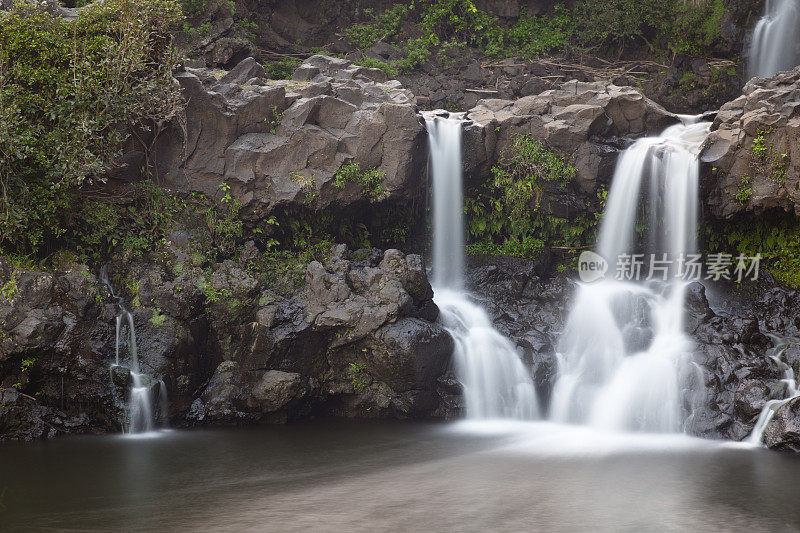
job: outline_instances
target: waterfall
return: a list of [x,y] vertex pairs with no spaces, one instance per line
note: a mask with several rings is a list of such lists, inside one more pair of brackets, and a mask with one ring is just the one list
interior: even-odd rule
[[800,7],[797,0],[766,0],[765,12],[754,28],[749,56],[748,72],[750,76],[770,77],[779,71],[788,70],[800,64],[800,50],[798,50],[800,43]]
[[[115,363],[110,366],[112,372],[117,368],[123,368],[129,377],[128,400],[126,408],[127,414],[127,421],[124,425],[124,432],[130,434],[146,433],[156,429],[156,420],[160,417],[163,421],[163,426],[167,425],[168,403],[166,386],[163,380],[156,380],[141,372],[138,356],[138,350],[133,316],[124,305],[122,297],[115,294],[104,266],[101,270],[100,279],[109,289],[110,293],[117,303],[119,311],[115,319]],[[120,364],[120,346],[126,346],[130,361],[127,369]],[[129,332],[126,340],[122,333],[123,327],[127,327]]]
[[774,399],[767,402],[761,412],[753,429],[746,442],[755,445],[761,445],[762,443],[764,432],[778,409],[790,401],[800,396],[800,392],[793,368],[786,363],[782,358],[786,349],[794,343],[799,341],[795,338],[784,338],[772,335],[773,347],[765,353],[769,357],[774,360],[783,371],[783,378],[781,382],[784,386],[784,399]]
[[463,120],[457,116],[449,118],[428,114],[426,120],[430,149],[430,166],[432,171],[434,215],[433,234],[433,261],[434,299],[440,309],[440,319],[455,341],[454,360],[458,378],[462,385],[467,418],[485,419],[499,418],[532,419],[538,416],[537,400],[531,374],[522,362],[513,344],[493,327],[485,311],[470,300],[470,295],[464,291],[464,245],[461,141]]
[[[709,132],[709,123],[697,121],[696,117],[682,117],[683,123],[667,128],[661,136],[639,139],[621,155],[616,168],[600,232],[598,252],[607,262],[611,274],[595,282],[581,284],[557,348],[559,375],[553,391],[550,417],[559,422],[586,423],[608,429],[659,432],[679,432],[690,418],[692,403],[702,382],[691,359],[692,345],[683,328],[683,305],[686,282],[679,278],[674,264],[659,262],[660,281],[616,280],[617,259],[623,260],[635,251],[634,240],[637,218],[643,210],[649,210],[649,250],[657,259],[680,260],[695,251],[700,146]],[[647,277],[648,267],[643,265],[642,278]],[[644,193],[649,193],[649,202],[643,202]]]

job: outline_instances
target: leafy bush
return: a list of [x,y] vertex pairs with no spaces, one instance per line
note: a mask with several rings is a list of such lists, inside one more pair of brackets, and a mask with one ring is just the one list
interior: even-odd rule
[[546,189],[550,191],[566,191],[577,172],[574,167],[529,134],[517,134],[512,137],[511,143],[503,152],[497,166],[492,169],[493,179],[466,193],[466,209],[470,242],[468,252],[473,254],[510,255],[525,257],[536,257],[544,247],[578,247],[593,243],[598,217],[589,213],[583,213],[570,220],[553,216],[544,209],[541,204]]
[[354,161],[349,161],[341,166],[336,172],[334,177],[333,186],[338,189],[343,189],[347,183],[355,183],[361,186],[366,197],[372,202],[378,201],[383,199],[384,191],[382,183],[386,177],[386,173],[375,168],[370,168],[362,169],[358,163]]
[[278,80],[279,79],[291,79],[295,70],[300,65],[301,61],[297,59],[287,57],[279,60],[278,61],[268,62],[264,64],[265,70],[270,79]]
[[0,247],[19,251],[34,249],[64,233],[60,221],[62,214],[71,208],[77,187],[99,181],[119,153],[120,145],[134,129],[147,130],[174,117],[182,105],[179,89],[174,85],[171,72],[174,61],[170,31],[181,18],[180,6],[171,0],[108,0],[86,6],[74,22],[54,17],[44,11],[19,4],[11,11],[0,14],[0,198]]
[[398,71],[392,64],[376,59],[368,57],[353,59],[352,62],[357,65],[369,68],[376,68],[382,70],[386,74],[388,78],[392,79],[398,77]]
[[[445,50],[468,45],[491,58],[518,57],[533,57],[547,53],[567,51],[574,47],[618,55],[644,47],[657,56],[680,53],[711,55],[720,51],[722,18],[725,12],[724,0],[711,0],[700,2],[687,2],[683,0],[578,0],[570,10],[562,4],[556,4],[550,13],[528,17],[524,12],[511,28],[502,27],[496,17],[478,9],[472,0],[420,0],[409,6],[397,4],[379,15],[370,12],[370,21],[354,25],[344,31],[349,41],[360,48],[369,47],[379,40],[391,38],[401,45],[405,56],[389,63],[388,67],[404,72],[410,71],[437,56],[442,64],[450,62]],[[418,24],[419,31],[408,35],[402,35],[401,24],[407,17]]]
[[368,48],[380,41],[385,41],[397,35],[402,23],[414,7],[413,2],[411,5],[399,4],[394,5],[377,16],[371,8],[364,9],[364,14],[371,22],[356,24],[346,29],[342,32],[350,43],[360,48]]

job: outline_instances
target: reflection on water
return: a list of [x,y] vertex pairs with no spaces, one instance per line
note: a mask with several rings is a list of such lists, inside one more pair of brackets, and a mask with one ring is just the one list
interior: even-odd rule
[[0,511],[0,530],[143,530],[374,531],[378,530],[477,531],[495,530],[556,531],[795,531],[800,529],[800,505],[794,485],[800,476],[800,459],[758,449],[738,447],[676,435],[622,435],[548,423],[466,422],[453,424],[389,423],[322,423],[235,430],[180,431],[158,434],[157,438],[79,437],[27,445],[0,446],[0,495],[5,491]]

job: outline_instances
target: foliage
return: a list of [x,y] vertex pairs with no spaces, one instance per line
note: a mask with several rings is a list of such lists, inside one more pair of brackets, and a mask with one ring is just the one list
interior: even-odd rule
[[18,295],[19,291],[16,275],[12,272],[10,278],[0,289],[0,298],[7,301],[11,301]]
[[215,243],[223,252],[232,253],[236,245],[237,239],[241,238],[243,233],[243,222],[239,216],[242,206],[241,202],[230,194],[230,186],[226,183],[221,183],[218,189],[222,195],[219,204],[207,207],[205,212],[208,225]]
[[782,186],[785,182],[788,163],[788,154],[784,153],[779,154],[773,143],[765,137],[773,132],[770,130],[759,130],[751,145],[751,156],[750,166],[754,173],[758,174],[773,180]]
[[370,385],[370,378],[366,369],[366,364],[362,362],[350,363],[348,368],[354,390],[357,394],[363,392]]
[[38,248],[47,240],[58,238],[63,232],[58,218],[75,202],[72,191],[83,185],[99,181],[119,153],[119,147],[131,131],[149,130],[176,115],[182,104],[179,90],[173,83],[171,72],[174,61],[170,32],[181,18],[180,7],[171,0],[110,0],[91,4],[81,10],[77,20],[69,21],[49,15],[45,10],[19,4],[9,12],[0,15],[0,247],[19,251]]
[[201,15],[205,13],[207,5],[207,0],[181,0],[180,2],[183,14],[188,18],[192,18]]
[[70,249],[76,251],[79,261],[92,264],[96,264],[115,251],[129,251],[133,257],[141,257],[156,248],[177,217],[183,213],[188,203],[182,198],[170,195],[151,181],[147,180],[139,183],[134,186],[125,202],[115,203],[106,200],[86,197],[77,202],[77,208],[63,222],[63,243]]
[[349,161],[341,166],[337,171],[334,176],[333,186],[338,189],[344,189],[347,183],[355,183],[361,186],[364,194],[372,203],[381,200],[385,195],[382,183],[386,176],[385,172],[374,168],[368,168],[362,169],[357,161]]
[[[519,57],[528,58],[554,52],[564,52],[573,49],[597,49],[601,52],[614,52],[618,56],[626,51],[646,47],[654,54],[664,56],[677,54],[710,55],[721,51],[721,29],[725,6],[723,0],[692,2],[681,0],[577,0],[570,9],[559,3],[547,14],[528,16],[524,10],[513,27],[503,27],[495,16],[478,9],[472,0],[418,0],[409,6],[397,3],[379,15],[367,10],[369,20],[343,30],[349,41],[360,48],[366,48],[381,40],[392,38],[403,49],[404,57],[386,64],[389,69],[407,72],[436,57],[443,66],[453,62],[448,51],[469,46],[492,58]],[[402,31],[403,20],[414,20],[419,31],[407,34]]]
[[398,77],[398,71],[392,64],[376,59],[368,57],[358,58],[352,60],[353,63],[357,65],[369,68],[376,68],[381,70],[386,74],[388,78],[392,79]]
[[708,252],[727,252],[735,255],[740,254],[750,257],[760,254],[763,259],[761,269],[769,272],[780,282],[795,288],[800,288],[800,224],[792,214],[781,211],[772,211],[760,215],[746,214],[733,219],[705,224],[706,246]]
[[752,195],[751,181],[752,181],[750,176],[745,176],[741,178],[741,179],[736,192],[734,196],[737,201],[741,204],[747,203],[750,199]]
[[512,55],[524,57],[533,57],[546,53],[558,50],[564,50],[568,48],[575,29],[574,15],[561,4],[557,4],[554,8],[552,14],[528,17],[523,13],[514,26],[505,32],[503,41],[505,48],[487,47],[486,53],[490,56],[500,57]]
[[414,7],[413,3],[409,5],[397,3],[376,16],[373,9],[367,8],[363,10],[363,14],[368,18],[370,22],[356,24],[343,30],[343,34],[350,43],[360,48],[368,48],[380,41],[385,41],[397,35],[402,23]]
[[164,325],[166,319],[166,315],[158,308],[154,308],[152,312],[152,317],[151,315],[150,321],[153,325],[159,327]]
[[294,72],[300,64],[300,60],[287,57],[285,57],[277,61],[266,62],[264,65],[265,70],[270,79],[278,80],[279,79],[291,79]]
[[[585,212],[571,219],[552,216],[542,204],[544,193],[565,193],[577,172],[574,167],[529,134],[517,134],[512,137],[510,144],[503,152],[497,166],[492,169],[493,179],[474,190],[468,191],[465,210],[467,215],[470,242],[467,252],[494,255],[511,255],[525,257],[535,257],[546,247],[578,247],[593,243],[598,218]],[[599,200],[605,199],[602,191]]]
[[713,0],[706,2],[688,2],[681,0],[581,0],[575,7],[577,38],[581,44],[588,47],[615,48],[620,56],[624,50],[645,44],[652,52],[672,53],[690,53],[698,55],[712,55],[721,41],[720,34],[725,7],[722,0]]

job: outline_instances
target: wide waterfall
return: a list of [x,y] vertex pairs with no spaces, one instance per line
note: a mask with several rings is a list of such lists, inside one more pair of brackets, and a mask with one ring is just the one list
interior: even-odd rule
[[[675,267],[695,251],[698,199],[699,149],[709,130],[710,123],[696,121],[695,117],[682,117],[684,123],[669,127],[661,136],[639,139],[621,155],[616,168],[600,233],[598,251],[607,263],[608,274],[596,281],[581,284],[557,349],[559,372],[551,403],[551,418],[560,422],[586,423],[607,429],[658,432],[678,432],[689,422],[693,403],[701,394],[702,381],[699,368],[691,360],[692,344],[683,330],[683,303],[686,284]],[[650,228],[644,248],[654,260],[647,265],[634,266],[631,261],[636,248],[634,241],[637,219],[648,218]],[[619,274],[618,265],[633,266]]]
[[779,71],[788,70],[800,64],[800,2],[796,0],[766,0],[765,12],[754,28],[749,56],[748,72],[750,76],[770,77]]
[[430,158],[433,181],[434,213],[433,236],[433,273],[435,301],[441,310],[440,319],[455,340],[454,357],[457,375],[463,387],[466,414],[468,418],[501,418],[532,419],[538,417],[538,410],[535,389],[529,372],[521,360],[513,344],[493,327],[485,311],[470,300],[470,295],[464,291],[463,257],[464,253],[461,138],[463,121],[458,117],[451,118],[429,115],[426,119],[430,148]]

